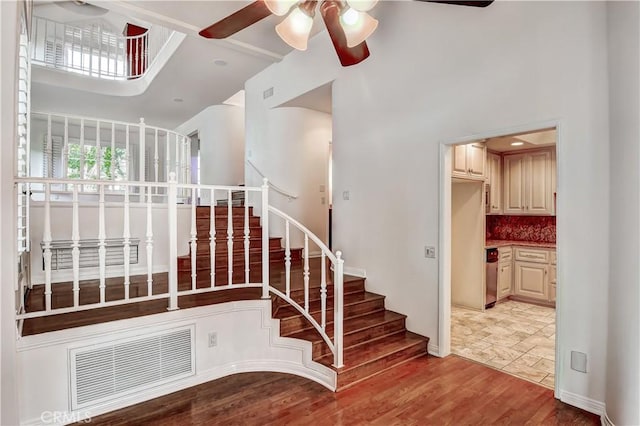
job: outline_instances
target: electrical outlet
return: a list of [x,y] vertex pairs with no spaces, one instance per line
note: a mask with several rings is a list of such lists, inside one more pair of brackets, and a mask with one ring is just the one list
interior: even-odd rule
[[436,256],[436,248],[433,246],[425,246],[424,249],[424,254],[425,258],[435,258]]
[[350,195],[349,191],[343,191],[342,197],[343,195],[343,200],[348,200],[350,199]]
[[326,201],[325,197],[321,197],[321,204],[324,205],[325,205]]
[[587,371],[587,355],[584,353],[575,351],[571,351],[571,369],[581,372],[586,373]]
[[324,193],[326,188],[325,189],[325,185],[320,185],[319,188],[319,192]]
[[215,332],[210,332],[208,336],[208,345],[209,347],[213,347],[217,346],[217,333]]

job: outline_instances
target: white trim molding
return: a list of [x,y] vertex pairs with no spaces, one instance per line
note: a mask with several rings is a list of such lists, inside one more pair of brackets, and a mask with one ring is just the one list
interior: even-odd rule
[[605,411],[601,416],[601,425],[604,426],[615,426],[615,425],[609,417],[606,412],[606,408],[605,406]]
[[592,413],[598,415],[602,416],[605,412],[605,402],[599,401],[580,395],[564,390],[559,390],[560,399],[563,402],[576,407]]
[[346,266],[344,268],[344,272],[345,274],[357,277],[363,278],[367,278],[366,270],[362,268],[358,268]]
[[440,357],[440,350],[438,345],[430,343],[432,342],[430,341],[427,348],[428,354],[433,356]]

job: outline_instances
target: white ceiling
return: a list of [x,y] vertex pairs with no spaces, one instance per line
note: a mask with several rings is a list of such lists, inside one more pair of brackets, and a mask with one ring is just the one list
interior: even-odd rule
[[[505,152],[552,146],[556,144],[556,129],[548,129],[535,132],[511,135],[487,139],[486,144],[487,148],[493,151],[500,152]],[[515,146],[510,145],[515,142],[520,142],[523,144]]]

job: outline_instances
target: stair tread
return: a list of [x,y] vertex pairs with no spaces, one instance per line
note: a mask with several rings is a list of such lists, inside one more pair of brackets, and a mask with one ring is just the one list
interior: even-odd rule
[[[427,338],[409,331],[405,331],[390,336],[386,336],[344,349],[344,366],[340,368],[331,367],[339,374],[366,364],[414,345],[425,344],[425,354]],[[326,365],[331,365],[333,361],[333,354],[327,354],[316,361]]]
[[[406,315],[387,310],[383,311],[377,311],[372,313],[350,318],[345,318],[343,327],[345,335],[387,323],[400,320],[405,319]],[[304,330],[290,334],[284,336],[288,337],[310,341],[314,343],[324,341],[318,332],[314,328]],[[333,322],[326,325],[326,332],[330,337],[333,333]]]
[[[385,296],[364,291],[366,292],[348,294],[344,296],[344,307],[357,304],[385,298]],[[283,319],[302,316],[302,314],[295,308],[285,305],[277,311],[274,318]],[[311,315],[322,312],[320,303],[310,303],[309,310]],[[332,303],[327,302],[327,310],[333,311]]]

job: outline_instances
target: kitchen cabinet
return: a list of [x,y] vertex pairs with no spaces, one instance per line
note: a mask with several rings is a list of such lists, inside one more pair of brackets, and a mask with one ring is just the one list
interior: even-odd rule
[[544,264],[531,263],[527,262],[515,261],[515,282],[514,295],[521,296],[548,301],[548,265]]
[[460,145],[455,145],[453,148],[453,159],[452,176],[469,179],[482,180],[486,179],[485,178],[486,148],[484,143],[470,143],[472,144]]
[[502,299],[511,295],[512,293],[512,281],[513,273],[511,253],[512,251],[510,247],[499,248],[498,280],[498,292],[497,296],[498,300]]
[[502,159],[500,155],[488,151],[487,156],[487,172],[488,182],[490,186],[489,189],[489,207],[487,211],[488,214],[500,214],[502,210]]
[[553,201],[555,189],[553,186],[555,179],[553,168],[553,155],[552,150],[538,150],[536,151],[504,155],[503,170],[503,214],[550,215],[555,214]]

